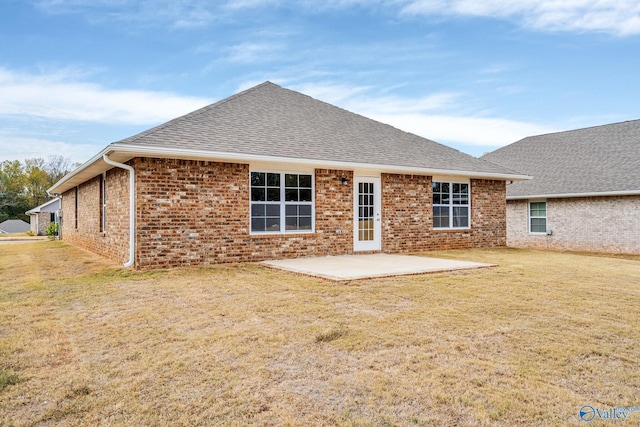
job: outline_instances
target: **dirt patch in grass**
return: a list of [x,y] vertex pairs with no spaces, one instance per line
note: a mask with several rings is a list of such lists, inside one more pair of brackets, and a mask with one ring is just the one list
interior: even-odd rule
[[[428,255],[499,264],[491,269],[336,283],[243,264],[153,272],[126,271],[87,252],[55,242],[0,246],[0,373],[16,377],[0,390],[0,425],[385,425],[459,425],[463,426],[562,425],[581,424],[578,412],[582,406],[607,407],[640,405],[640,346],[640,261],[550,252],[507,249],[437,252]],[[631,414],[626,423],[640,422],[640,414]]]

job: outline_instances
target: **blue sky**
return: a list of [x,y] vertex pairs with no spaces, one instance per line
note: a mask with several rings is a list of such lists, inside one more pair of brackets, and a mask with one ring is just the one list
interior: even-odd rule
[[530,135],[636,119],[640,119],[640,2],[636,0],[292,0],[0,0],[0,161],[62,155],[82,163],[109,144],[267,80],[477,156]]

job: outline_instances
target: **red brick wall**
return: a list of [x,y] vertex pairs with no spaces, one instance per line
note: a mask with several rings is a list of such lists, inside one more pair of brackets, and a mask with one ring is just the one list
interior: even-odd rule
[[76,228],[75,208],[76,190],[72,189],[63,194],[61,207],[62,213],[62,240],[67,242],[90,250],[118,262],[124,262],[128,261],[129,223],[129,179],[127,171],[120,169],[112,169],[106,173],[106,200],[107,210],[106,232],[101,232],[100,178],[96,177],[78,186],[78,215]]
[[382,174],[383,236],[383,251],[392,253],[444,249],[457,249],[483,247],[504,246],[506,242],[506,201],[505,197],[506,187],[504,181],[484,180],[471,180],[471,228],[463,230],[434,230],[432,224],[432,182],[431,177],[415,175]]
[[[137,158],[129,162],[136,171],[136,268],[163,268],[186,265],[196,265],[293,257],[353,254],[353,171],[315,169],[315,234],[250,235],[249,165],[213,162],[169,159]],[[463,248],[504,245],[506,233],[505,218],[505,183],[501,181],[471,180],[471,229],[451,231],[432,229],[431,190],[431,177],[415,175],[382,174],[383,229],[382,248],[384,252],[413,252],[434,249]],[[100,232],[99,177],[78,186],[79,206],[78,228],[75,228],[75,190],[65,192],[62,202],[63,216],[63,239],[120,262],[128,260],[129,205],[128,200],[128,172],[114,167],[107,174],[107,233]],[[342,175],[349,180],[350,185],[341,185]]]
[[[241,164],[145,158],[136,160],[134,166],[137,172],[137,215],[138,219],[137,266],[144,268],[158,268],[182,265],[204,265],[223,262],[256,261],[264,259],[352,253],[352,188],[341,184],[342,171],[315,170],[315,188],[316,230],[314,234],[270,235],[250,235],[249,200],[249,166]],[[352,182],[352,175],[349,171],[345,176]]]

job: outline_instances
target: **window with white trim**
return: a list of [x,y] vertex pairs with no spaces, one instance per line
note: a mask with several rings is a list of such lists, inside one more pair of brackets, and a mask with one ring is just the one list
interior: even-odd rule
[[469,183],[443,182],[433,182],[433,227],[441,229],[446,228],[469,228],[470,224]]
[[250,173],[251,195],[250,210],[251,233],[287,233],[312,232],[314,228],[313,221],[314,206],[313,201],[313,174],[306,174],[275,172],[257,172]]
[[546,223],[547,219],[546,206],[546,201],[540,201],[536,202],[529,202],[529,229],[530,233],[546,233],[547,227]]

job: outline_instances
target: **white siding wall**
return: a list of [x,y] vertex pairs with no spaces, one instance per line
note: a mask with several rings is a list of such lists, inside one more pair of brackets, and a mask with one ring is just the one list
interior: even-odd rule
[[561,199],[547,199],[547,229],[554,231],[551,236],[528,233],[528,200],[507,201],[507,246],[603,252],[640,254],[640,196],[621,196],[616,197],[567,198]]

